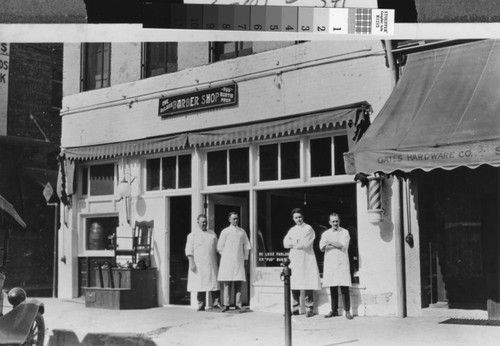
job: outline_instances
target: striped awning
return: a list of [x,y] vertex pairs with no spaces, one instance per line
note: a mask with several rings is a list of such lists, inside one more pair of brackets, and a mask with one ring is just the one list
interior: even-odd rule
[[282,118],[278,120],[256,122],[241,124],[234,126],[214,129],[200,132],[188,133],[165,137],[80,147],[68,147],[62,149],[61,155],[70,161],[103,159],[121,156],[131,156],[156,153],[182,149],[191,146],[201,147],[246,142],[292,135],[346,127],[349,133],[353,133],[353,137],[360,137],[363,131],[369,124],[369,113],[371,106],[366,102],[361,102],[340,107],[328,109],[313,113],[300,114]]
[[324,110],[314,113],[301,114],[270,121],[247,123],[235,126],[194,133],[189,133],[189,145],[199,147],[239,143],[274,138],[338,128],[344,126],[353,129],[357,128],[360,123],[369,121],[367,114],[371,107],[367,102],[358,103]]
[[72,160],[86,160],[111,158],[121,156],[131,156],[163,152],[185,148],[187,144],[187,134],[179,134],[179,135],[157,138],[106,144],[89,146],[65,148],[62,149],[62,155],[64,155],[66,159]]

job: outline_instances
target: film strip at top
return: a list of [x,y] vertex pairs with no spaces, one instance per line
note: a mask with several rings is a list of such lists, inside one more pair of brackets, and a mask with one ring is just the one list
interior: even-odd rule
[[213,5],[185,4],[173,4],[143,8],[143,28],[156,28],[204,30],[251,31],[341,34],[394,35],[394,10],[386,9],[362,8],[333,8],[282,6]]

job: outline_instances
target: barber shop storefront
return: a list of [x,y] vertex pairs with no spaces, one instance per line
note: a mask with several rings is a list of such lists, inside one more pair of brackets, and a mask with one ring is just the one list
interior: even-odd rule
[[[153,221],[150,267],[157,271],[158,305],[188,305],[197,302],[187,290],[188,262],[184,252],[187,234],[196,226],[196,216],[202,212],[208,215],[209,227],[219,234],[228,224],[228,213],[234,211],[240,214],[240,225],[247,231],[252,247],[242,302],[254,309],[279,312],[283,309],[283,284],[280,280],[281,265],[287,254],[282,244],[283,238],[293,223],[290,211],[298,207],[305,211],[305,219],[316,231],[315,249],[321,273],[323,257],[318,245],[321,233],[328,228],[328,215],[333,212],[341,214],[341,226],[349,230],[351,238],[349,251],[353,286],[351,290],[353,313],[357,315],[395,315],[397,307],[393,239],[380,237],[376,226],[369,220],[366,190],[345,170],[343,157],[365,133],[375,112],[381,109],[391,90],[391,77],[377,43],[371,49],[354,50],[337,59],[335,48],[311,42],[243,58],[177,72],[172,90],[163,90],[168,75],[110,87],[111,91],[95,90],[91,98],[84,93],[72,95],[65,99],[69,108],[63,115],[63,160],[66,173],[64,190],[70,201],[62,212],[61,249],[69,260],[60,269],[62,295],[80,296],[90,283],[82,273],[96,261],[112,260],[117,256],[112,240],[132,231],[136,222]],[[329,311],[329,296],[325,290],[316,292],[317,308],[321,314]],[[121,95],[135,95],[136,89],[142,90],[142,94],[130,97],[135,101],[121,104]],[[192,74],[200,75],[199,85],[193,86],[187,79]],[[84,132],[93,134],[91,138],[76,135]],[[218,81],[206,80],[205,76],[217,76]],[[100,127],[88,127],[95,121]],[[99,143],[99,138],[106,138],[106,143]]]
[[498,41],[486,40],[409,54],[402,76],[386,104],[365,135],[345,157],[347,172],[353,174],[382,176],[385,193],[390,193],[396,206],[393,210],[400,239],[400,271],[401,283],[406,293],[407,314],[412,314],[412,302],[419,302],[423,313],[435,313],[455,317],[500,319],[500,152],[500,127],[498,87],[500,83],[500,45]]

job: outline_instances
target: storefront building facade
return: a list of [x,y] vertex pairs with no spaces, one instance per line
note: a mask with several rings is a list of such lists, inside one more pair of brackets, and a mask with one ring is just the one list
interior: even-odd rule
[[[290,209],[301,206],[316,232],[315,248],[321,272],[323,255],[317,247],[322,230],[326,229],[329,213],[340,213],[342,226],[351,232],[350,257],[354,284],[351,290],[353,310],[356,315],[398,315],[399,301],[396,240],[392,231],[394,219],[389,211],[384,217],[383,228],[370,222],[366,189],[345,172],[343,156],[361,136],[386,101],[393,87],[392,72],[386,67],[385,52],[380,42],[373,41],[331,42],[279,42],[183,43],[167,44],[162,52],[150,44],[132,43],[95,44],[65,44],[62,154],[66,169],[64,192],[68,196],[61,221],[59,253],[67,259],[59,268],[59,297],[77,297],[90,279],[82,274],[93,259],[112,258],[113,252],[105,240],[97,245],[91,241],[90,226],[98,222],[104,229],[104,240],[116,232],[126,231],[135,221],[154,220],[152,266],[158,269],[158,305],[195,303],[186,290],[187,266],[184,250],[187,235],[196,225],[196,216],[202,212],[208,215],[210,227],[218,234],[227,224],[227,213],[237,211],[241,216],[241,226],[247,231],[252,247],[243,301],[254,309],[282,312],[283,285],[280,280],[281,262],[287,256],[281,240],[292,225]],[[316,292],[319,312],[328,312],[329,298],[325,290]],[[129,183],[131,195],[123,200],[117,194],[117,187],[123,179]],[[386,211],[392,210],[391,196],[380,196]],[[147,60],[160,55],[167,63],[164,67]],[[420,286],[419,278],[412,285]]]
[[[399,202],[398,230],[401,241],[401,277],[407,280],[416,275],[421,278],[420,297],[422,311],[445,316],[458,317],[500,319],[499,214],[500,119],[497,113],[500,99],[495,91],[500,81],[500,46],[497,40],[482,40],[475,42],[448,42],[443,47],[421,47],[395,51],[396,61],[406,61],[401,78],[386,104],[365,135],[345,157],[347,172],[365,175],[377,174],[387,177],[385,182],[392,181],[392,198]],[[411,289],[406,282],[403,286],[408,295]],[[420,267],[417,272],[415,265],[419,256]],[[401,60],[402,53],[408,57]]]

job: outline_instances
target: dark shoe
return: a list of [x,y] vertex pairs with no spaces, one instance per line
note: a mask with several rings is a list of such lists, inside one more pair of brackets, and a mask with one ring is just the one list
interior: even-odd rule
[[197,310],[198,311],[205,311],[205,307],[203,306],[199,306]]
[[227,306],[223,306],[221,310],[221,312],[225,312],[229,310],[229,307]]
[[346,315],[346,318],[350,320],[354,318],[353,317],[349,311],[347,311],[345,317]]
[[236,305],[235,308],[236,310],[240,312],[240,313],[245,312],[245,309],[241,306]]
[[222,305],[221,307],[220,303],[217,302],[213,304],[212,307],[214,309],[222,309]]
[[328,318],[337,317],[338,315],[338,313],[333,311],[331,311],[326,315],[323,317]]
[[300,310],[299,309],[295,309],[292,311],[292,315],[300,315]]
[[306,313],[306,317],[312,317],[314,316],[314,312],[312,310],[308,310]]

